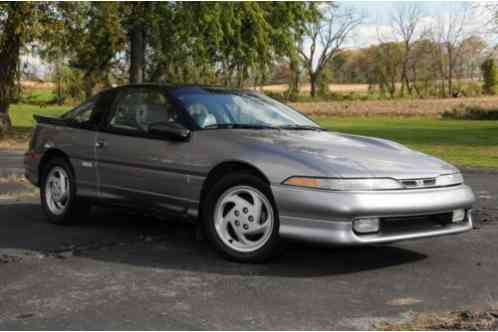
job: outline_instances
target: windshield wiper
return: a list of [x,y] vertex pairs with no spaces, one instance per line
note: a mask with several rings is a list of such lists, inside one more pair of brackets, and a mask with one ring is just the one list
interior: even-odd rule
[[291,125],[286,125],[278,126],[279,129],[296,130],[309,130],[322,131],[326,131],[326,130],[322,128],[317,126],[307,125],[301,125],[293,124]]
[[267,125],[258,125],[244,124],[230,123],[227,123],[223,124],[211,124],[204,127],[202,128],[205,129],[279,129],[279,127],[275,127]]

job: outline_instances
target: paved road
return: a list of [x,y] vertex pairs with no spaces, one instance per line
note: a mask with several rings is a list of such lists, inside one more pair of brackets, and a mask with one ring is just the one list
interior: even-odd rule
[[0,202],[0,329],[360,329],[368,328],[377,319],[400,319],[410,311],[431,311],[482,308],[498,304],[497,274],[498,270],[498,173],[466,171],[467,180],[481,197],[477,213],[482,221],[474,231],[458,236],[404,243],[392,246],[347,249],[315,247],[294,243],[288,244],[280,258],[266,265],[245,265],[223,261],[211,249],[208,243],[194,240],[193,227],[174,221],[164,222],[119,210],[95,209],[93,218],[78,226],[66,227],[50,225],[45,222],[37,199]]
[[0,178],[12,174],[22,174],[23,160],[23,151],[10,151],[0,150]]

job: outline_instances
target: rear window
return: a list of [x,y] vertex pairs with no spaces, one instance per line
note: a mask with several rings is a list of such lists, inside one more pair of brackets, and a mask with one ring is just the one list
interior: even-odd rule
[[61,119],[69,119],[79,123],[85,123],[89,122],[94,112],[96,107],[97,97],[93,97],[75,108],[62,115]]

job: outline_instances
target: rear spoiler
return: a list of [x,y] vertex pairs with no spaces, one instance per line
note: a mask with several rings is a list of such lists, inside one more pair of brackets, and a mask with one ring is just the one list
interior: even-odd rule
[[63,126],[68,124],[66,119],[50,117],[47,117],[39,115],[33,115],[33,116],[37,123],[43,124],[47,124]]

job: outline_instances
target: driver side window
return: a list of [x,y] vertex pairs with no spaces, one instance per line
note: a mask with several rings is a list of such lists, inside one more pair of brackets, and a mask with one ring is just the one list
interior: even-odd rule
[[150,125],[156,123],[176,122],[178,115],[176,110],[163,93],[157,90],[139,89],[141,90],[128,90],[120,96],[116,105],[116,109],[109,123],[110,127],[114,128],[137,131],[147,132]]

